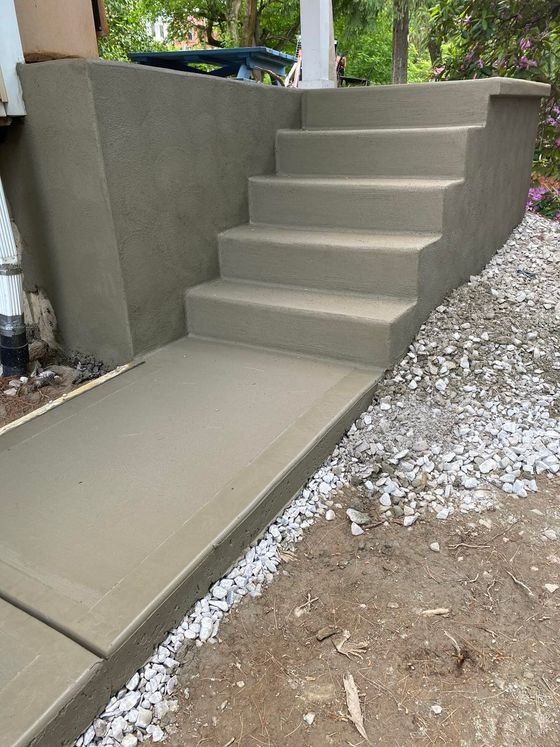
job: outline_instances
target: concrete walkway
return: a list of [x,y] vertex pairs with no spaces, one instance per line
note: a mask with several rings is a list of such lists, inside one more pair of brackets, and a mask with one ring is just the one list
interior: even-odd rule
[[153,647],[290,498],[330,449],[372,392],[380,371],[231,345],[184,338],[156,352],[140,366],[0,437],[0,473],[2,477],[2,520],[0,524],[0,694],[0,746],[27,745],[34,736],[50,747],[77,736],[108,698],[145,659]]

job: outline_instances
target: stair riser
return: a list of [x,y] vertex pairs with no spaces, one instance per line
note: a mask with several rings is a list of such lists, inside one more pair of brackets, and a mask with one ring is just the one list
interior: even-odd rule
[[247,344],[302,353],[307,355],[354,361],[359,364],[389,367],[404,351],[409,341],[412,322],[410,315],[402,317],[391,324],[373,322],[358,318],[352,319],[303,312],[293,309],[280,310],[258,305],[238,303],[192,296],[187,293],[186,299],[187,319],[189,333],[206,338],[222,339]]
[[328,246],[324,247],[301,244],[283,244],[271,242],[247,241],[221,236],[219,241],[221,277],[306,287],[413,297],[417,294],[418,261],[419,253],[413,249],[409,252],[386,250],[349,249],[345,247]]
[[436,129],[425,132],[381,132],[369,131],[344,133],[339,131],[335,132],[279,131],[277,138],[277,169],[279,174],[294,175],[410,176],[462,177],[464,173],[468,130],[449,131]]
[[279,225],[310,226],[341,228],[398,231],[405,227],[407,231],[424,231],[439,232],[442,227],[444,191],[442,187],[414,190],[347,185],[316,185],[303,183],[279,183],[272,181],[250,181],[249,188],[250,216],[252,222]]
[[336,91],[309,91],[304,94],[303,109],[303,128],[352,128],[452,126],[457,125],[480,124],[486,122],[488,102],[488,89],[483,86],[470,86],[468,91],[464,85],[435,84],[431,86],[426,84],[399,86],[340,89]]

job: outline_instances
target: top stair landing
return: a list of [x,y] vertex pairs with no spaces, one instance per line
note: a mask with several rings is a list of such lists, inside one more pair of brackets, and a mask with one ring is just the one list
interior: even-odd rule
[[542,85],[526,86],[526,81],[503,78],[493,78],[485,80],[459,81],[337,89],[306,90],[303,105],[303,129],[333,129],[348,128],[359,129],[421,127],[445,127],[457,125],[482,125],[486,123],[490,95],[514,96],[519,95],[540,97],[544,95]]

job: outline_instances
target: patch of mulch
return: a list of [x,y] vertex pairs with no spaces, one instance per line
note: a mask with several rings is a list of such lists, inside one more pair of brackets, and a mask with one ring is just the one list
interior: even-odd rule
[[30,362],[28,375],[24,377],[0,377],[0,428],[58,399],[87,381],[97,378],[110,371],[109,367],[90,356],[50,350],[43,344],[41,359]]

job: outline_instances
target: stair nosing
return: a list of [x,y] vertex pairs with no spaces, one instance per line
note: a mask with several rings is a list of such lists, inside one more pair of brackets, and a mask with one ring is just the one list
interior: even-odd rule
[[320,188],[333,186],[340,187],[352,186],[367,189],[400,189],[406,191],[418,190],[427,191],[434,189],[441,189],[466,183],[464,177],[440,177],[416,176],[410,177],[406,176],[392,177],[361,177],[338,175],[313,175],[297,174],[293,175],[277,174],[269,174],[267,175],[256,175],[249,177],[249,183],[255,185],[268,185],[272,184],[283,185],[308,185]]
[[348,135],[361,136],[365,133],[385,134],[408,133],[412,133],[416,134],[434,131],[432,132],[439,134],[443,131],[451,133],[478,130],[484,130],[486,125],[482,123],[469,124],[462,125],[422,126],[415,125],[408,127],[404,126],[400,127],[353,127],[345,128],[341,127],[323,128],[307,128],[303,127],[299,129],[283,128],[277,130],[277,137],[289,136],[306,135],[314,136],[323,134],[330,135]]
[[[307,226],[266,223],[256,223],[248,222],[227,229],[218,235],[219,239],[236,239],[236,231],[240,234],[239,238],[249,242],[268,241],[279,244],[291,244],[295,241],[300,241],[304,244],[308,243],[310,247],[321,246],[319,235],[329,234],[333,240],[323,245],[332,247],[339,246],[350,249],[366,249],[376,248],[383,249],[383,241],[390,242],[398,237],[402,238],[403,246],[389,247],[389,251],[418,251],[442,239],[444,235],[440,232],[424,232],[374,231],[337,228],[328,230],[321,226]],[[358,238],[363,239],[363,243],[351,243]],[[407,241],[411,242],[409,246],[404,245]]]
[[[216,279],[191,288],[187,290],[187,300],[202,298],[202,299],[232,304],[240,306],[255,306],[272,308],[280,312],[310,313],[326,317],[368,322],[389,323],[412,311],[418,302],[417,297],[401,296],[387,296],[379,294],[316,288],[304,286],[283,285],[278,283],[252,282],[242,279],[229,277]],[[314,296],[322,296],[326,298],[336,297],[341,300],[354,298],[379,303],[388,302],[395,306],[395,317],[391,320],[379,317],[366,316],[355,313],[344,313],[340,311],[333,311],[322,308],[308,308],[300,306],[281,305],[260,300],[256,301],[250,298],[235,298],[207,295],[199,295],[200,289],[232,285],[248,288],[275,288],[292,292],[295,296],[308,293]]]

